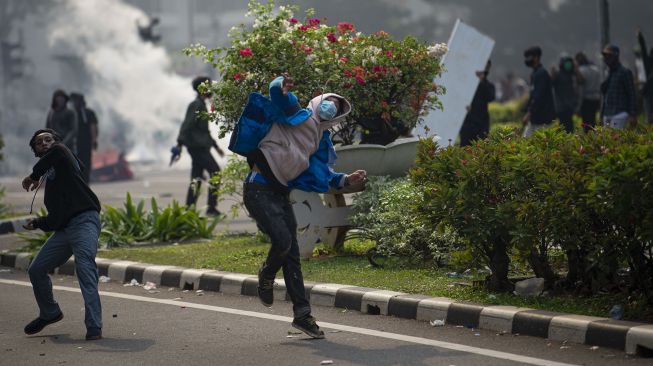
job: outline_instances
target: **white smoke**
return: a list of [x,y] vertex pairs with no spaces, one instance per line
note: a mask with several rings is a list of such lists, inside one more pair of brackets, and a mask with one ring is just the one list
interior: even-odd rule
[[566,1],[568,0],[548,0],[548,4],[549,8],[552,12],[558,12],[561,6],[568,2]]
[[111,116],[115,116],[131,125],[126,139],[133,147],[127,156],[129,160],[163,160],[168,158],[170,147],[174,142],[187,105],[195,97],[189,79],[182,78],[171,71],[170,59],[163,48],[141,40],[136,30],[136,22],[147,19],[146,14],[139,9],[115,0],[66,0],[52,13],[48,39],[52,48],[62,50],[79,58],[92,79],[90,91],[86,93],[87,104],[106,120],[100,122],[100,132],[111,130],[110,126],[103,127],[103,123],[111,123]]

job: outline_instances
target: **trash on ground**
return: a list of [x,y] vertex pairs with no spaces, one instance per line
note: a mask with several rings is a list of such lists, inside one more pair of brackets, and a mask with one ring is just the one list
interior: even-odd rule
[[457,272],[447,272],[446,275],[447,277],[454,278],[460,277],[460,274]]
[[560,346],[560,349],[568,349],[571,347],[567,346]]
[[514,294],[520,296],[539,296],[543,292],[544,288],[544,278],[531,278],[515,283],[515,287]]
[[623,317],[624,311],[624,307],[621,305],[614,305],[609,312],[609,316],[610,318],[615,320],[619,320]]
[[149,294],[153,294],[160,293],[160,291],[158,290],[149,290],[148,292]]
[[136,279],[132,279],[129,283],[124,284],[123,286],[126,287],[141,286],[141,285]]
[[204,291],[202,290],[197,290],[196,293],[197,296],[202,296],[204,295]]
[[287,335],[286,338],[298,338],[298,336],[294,335]]
[[99,282],[102,283],[107,283],[111,281],[111,278],[107,276],[102,275],[102,276],[99,277]]
[[179,297],[175,297],[177,298],[172,299],[173,301],[177,300],[181,300],[183,298]]
[[475,333],[474,336],[479,336],[482,334],[478,333]]
[[148,290],[152,290],[157,288],[156,284],[152,282],[149,281],[144,284],[143,289]]
[[598,350],[599,348],[599,346],[594,346],[590,347],[590,350]]
[[9,269],[0,269],[0,273],[11,273],[11,270]]
[[431,326],[436,327],[441,327],[445,325],[445,321],[443,320],[437,319],[429,322]]
[[169,287],[171,288],[168,288],[168,291],[172,291],[176,288]]
[[184,290],[181,292],[185,293],[189,292],[189,290]]
[[331,360],[325,360],[321,361],[320,365],[329,365],[335,363]]

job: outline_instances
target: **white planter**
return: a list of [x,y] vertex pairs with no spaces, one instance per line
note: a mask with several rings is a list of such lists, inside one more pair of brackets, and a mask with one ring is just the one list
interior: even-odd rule
[[389,145],[364,144],[341,146],[336,148],[337,158],[334,168],[337,172],[349,173],[359,169],[363,169],[367,171],[368,175],[375,176],[385,176],[398,177],[405,176],[410,168],[414,166],[419,138],[416,137],[398,139]]

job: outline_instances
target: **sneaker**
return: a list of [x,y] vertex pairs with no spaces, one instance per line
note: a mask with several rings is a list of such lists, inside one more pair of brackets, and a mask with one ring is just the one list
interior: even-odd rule
[[51,320],[46,320],[39,317],[35,319],[25,326],[24,332],[29,335],[35,334],[43,330],[46,326],[57,322],[63,319],[63,314],[61,311],[56,317]]
[[85,339],[88,341],[102,339],[102,332],[101,328],[88,328],[87,331]]
[[225,215],[218,210],[214,208],[209,208],[206,211],[206,216],[221,217]]
[[262,304],[267,307],[272,307],[274,299],[273,292],[274,280],[265,279],[262,274],[262,267],[260,267],[258,275],[258,285],[257,290],[258,296]]
[[314,338],[319,339],[323,339],[325,336],[323,331],[319,327],[316,323],[316,321],[314,317],[310,315],[300,318],[295,318],[292,323],[292,326],[297,329]]

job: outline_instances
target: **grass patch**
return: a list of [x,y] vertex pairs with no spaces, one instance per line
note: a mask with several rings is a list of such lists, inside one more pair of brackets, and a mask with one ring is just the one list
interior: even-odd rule
[[[346,284],[433,296],[442,296],[458,300],[497,305],[508,305],[575,314],[606,317],[612,306],[616,304],[626,304],[625,320],[653,321],[653,313],[643,300],[630,298],[626,295],[611,294],[587,297],[567,296],[550,296],[525,298],[503,293],[493,294],[482,288],[472,286],[473,280],[480,279],[480,275],[461,278],[452,278],[447,276],[447,270],[435,268],[403,258],[392,258],[387,261],[385,268],[373,268],[362,254],[370,244],[351,241],[345,244],[344,253],[336,255],[325,248],[319,248],[315,251],[319,255],[302,261],[302,267],[305,280],[310,281]],[[100,252],[97,256],[105,258],[137,261],[146,263],[172,265],[195,268],[204,268],[250,274],[256,274],[259,266],[265,258],[269,245],[259,237],[251,235],[221,236],[208,243],[201,243],[138,248],[116,248]]]

